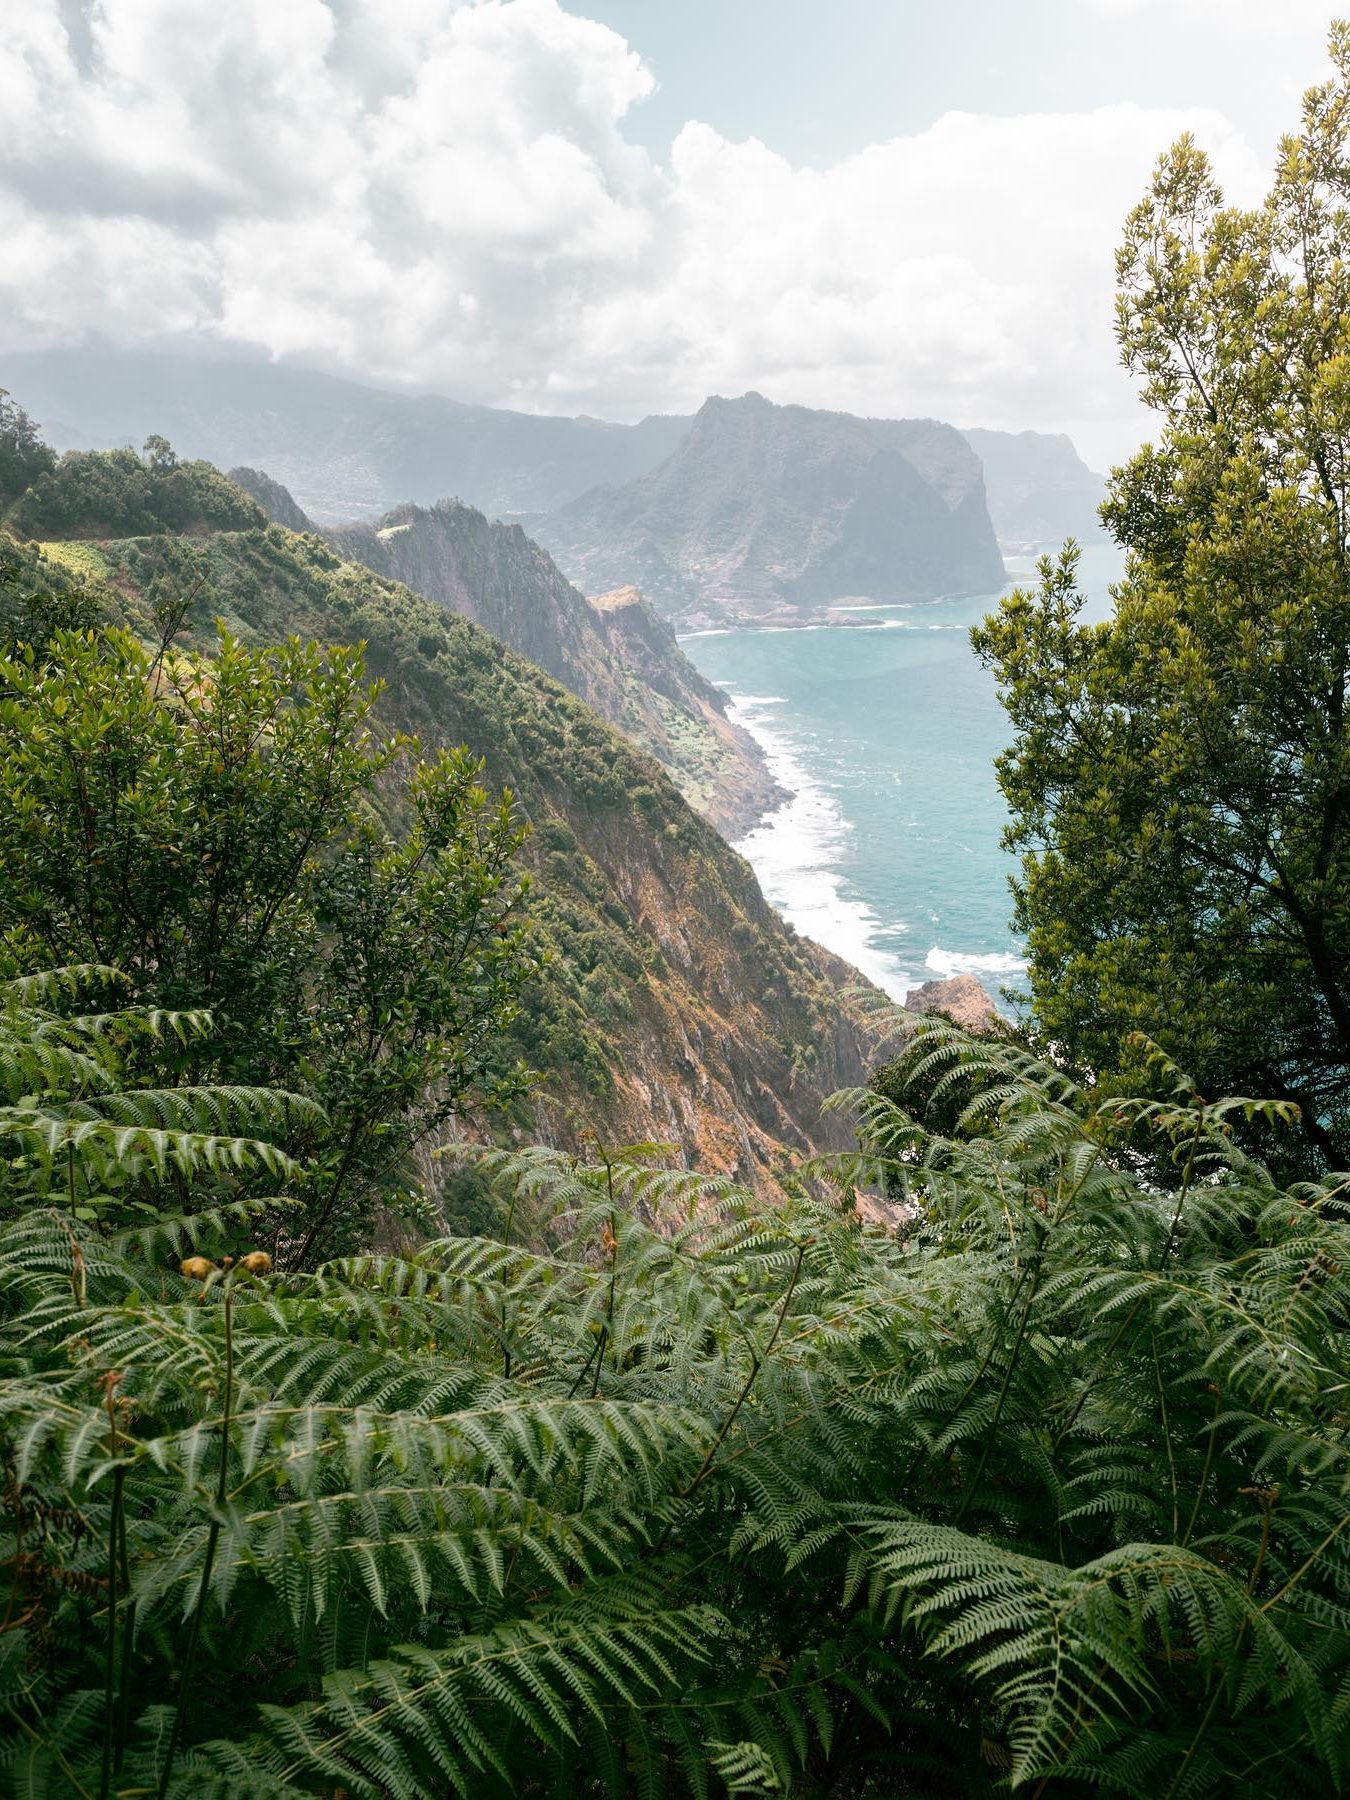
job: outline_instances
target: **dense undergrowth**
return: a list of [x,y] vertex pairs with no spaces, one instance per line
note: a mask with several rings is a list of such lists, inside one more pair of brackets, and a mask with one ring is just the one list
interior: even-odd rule
[[[956,1129],[938,1137],[878,1093],[853,1095],[865,1149],[823,1196],[768,1210],[726,1184],[654,1167],[650,1146],[578,1160],[539,1149],[486,1156],[503,1208],[497,1233],[292,1270],[258,1254],[291,1175],[283,1143],[299,1102],[277,1093],[154,1088],[155,1050],[212,1030],[208,1016],[86,1009],[114,977],[92,970],[12,982],[3,994],[3,1315],[5,1784],[12,1793],[256,1795],[927,1793],[1326,1794],[1345,1784],[1350,1700],[1345,1181],[1282,1191],[1234,1145],[1248,1102],[1207,1103],[1169,1068],[1165,1101],[1100,1101],[1016,1048],[921,1026],[906,1055],[929,1115],[945,1084],[972,1097]],[[863,1224],[850,1198],[861,1178],[886,1179],[916,1210],[907,1241]],[[1143,1180],[1127,1147],[1145,1127],[1174,1160],[1170,1190]],[[118,1196],[120,1225],[85,1200],[92,1186]]]

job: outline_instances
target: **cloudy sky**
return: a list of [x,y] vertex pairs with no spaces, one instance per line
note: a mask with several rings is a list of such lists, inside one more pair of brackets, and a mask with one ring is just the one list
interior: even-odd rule
[[1159,151],[1183,128],[1201,137],[1235,200],[1256,197],[1304,86],[1323,75],[1328,6],[1301,0],[775,0],[153,0],[17,0],[0,11],[0,380],[4,350],[58,345],[87,337],[288,359],[377,382],[535,410],[630,418],[756,387],[773,398],[882,414],[935,414],[960,423],[1070,430],[1099,466],[1127,452],[1148,428],[1117,365],[1110,325],[1114,240]]

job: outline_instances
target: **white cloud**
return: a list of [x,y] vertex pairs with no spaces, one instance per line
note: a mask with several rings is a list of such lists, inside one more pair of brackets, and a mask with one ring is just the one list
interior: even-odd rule
[[929,412],[969,422],[1071,427],[1105,450],[1129,433],[1132,402],[1110,339],[1112,254],[1121,221],[1161,148],[1181,129],[1194,128],[1242,193],[1259,185],[1250,150],[1222,117],[1117,106],[1086,112],[996,119],[958,113],[822,170],[795,168],[757,140],[735,143],[694,121],[681,130],[665,167],[623,136],[624,115],[653,87],[653,75],[618,34],[546,0],[230,0],[95,0],[85,46],[66,37],[56,0],[28,0],[0,26],[0,344],[16,347],[64,342],[92,329],[129,342],[207,335],[364,376],[500,403],[627,416],[758,385],[776,398],[882,413]]

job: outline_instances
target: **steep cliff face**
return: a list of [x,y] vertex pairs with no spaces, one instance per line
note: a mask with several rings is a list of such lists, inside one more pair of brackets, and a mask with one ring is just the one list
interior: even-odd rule
[[371,526],[355,525],[329,530],[326,538],[342,556],[401,582],[448,611],[470,619],[550,674],[663,764],[689,800],[729,836],[739,835],[781,798],[757,743],[727,718],[723,697],[684,657],[669,626],[652,615],[635,590],[593,605],[567,581],[547,554],[515,525],[503,525],[458,502],[442,502],[431,508],[402,505]]
[[1012,432],[972,429],[963,434],[983,466],[990,515],[1001,543],[1037,545],[1057,544],[1069,535],[1088,540],[1103,534],[1096,512],[1104,496],[1105,482],[1083,462],[1069,436],[1032,431]]
[[[518,1118],[517,1130],[573,1146],[591,1129],[610,1142],[668,1141],[703,1168],[737,1173],[769,1192],[790,1156],[848,1143],[848,1125],[820,1109],[829,1092],[864,1078],[870,1045],[842,993],[861,979],[845,963],[795,934],[766,904],[749,866],[688,806],[654,760],[635,749],[557,682],[486,632],[367,569],[342,560],[313,537],[300,538],[275,527],[217,534],[198,544],[204,580],[189,622],[200,644],[210,646],[217,617],[246,639],[269,642],[291,632],[332,642],[366,641],[369,672],[384,681],[383,723],[419,734],[426,747],[466,743],[485,759],[487,782],[512,789],[534,829],[525,854],[536,881],[531,907],[551,960],[530,995],[520,1030],[522,1050],[546,1077],[530,1115]],[[173,538],[163,535],[99,546],[105,603],[143,630],[151,588],[175,563]],[[622,600],[606,610],[618,629],[643,629]],[[34,576],[44,561],[28,551]]]
[[251,497],[270,520],[298,533],[310,532],[317,528],[296,502],[286,487],[263,471],[245,466],[237,466],[228,471],[227,478]]
[[621,486],[603,487],[527,525],[587,593],[635,581],[662,610],[681,620],[790,621],[833,600],[863,596],[879,601],[933,598],[945,593],[995,591],[1004,573],[986,508],[979,461],[956,430],[933,421],[875,420],[770,403],[755,393],[734,400],[708,399],[673,454],[657,469]]

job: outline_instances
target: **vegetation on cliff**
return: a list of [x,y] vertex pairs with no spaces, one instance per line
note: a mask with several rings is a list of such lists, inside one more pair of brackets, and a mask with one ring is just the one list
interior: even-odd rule
[[[525,1075],[505,1036],[531,968],[519,916],[525,893],[512,863],[522,841],[509,796],[491,801],[467,750],[417,758],[411,746],[372,732],[373,695],[354,651],[298,645],[254,651],[223,634],[208,659],[162,645],[156,654],[123,631],[55,633],[40,658],[27,651],[0,658],[0,953],[11,966],[112,964],[137,1006],[174,1011],[205,1003],[215,1019],[209,1042],[187,1037],[168,1063],[176,1104],[206,1078],[229,1089],[273,1086],[306,1096],[296,1137],[307,1162],[289,1227],[311,1255],[367,1244],[383,1210],[406,1200],[415,1148],[463,1113],[522,1092]],[[397,841],[375,821],[376,792],[400,825]],[[120,1212],[120,1196],[103,1191],[83,1203]]]
[[[471,623],[336,555],[320,542],[272,526],[187,540],[169,536],[8,547],[18,636],[32,636],[54,607],[79,605],[83,621],[112,618],[153,645],[171,627],[177,644],[214,654],[217,620],[245,647],[275,645],[292,633],[330,645],[365,642],[364,667],[382,685],[370,721],[383,737],[416,732],[428,757],[470,744],[491,790],[511,789],[519,819],[531,828],[521,856],[535,878],[529,904],[543,966],[525,989],[512,1031],[519,1054],[547,1079],[514,1123],[572,1145],[588,1130],[616,1142],[660,1140],[709,1168],[772,1186],[790,1154],[845,1144],[848,1131],[821,1113],[829,1092],[862,1079],[867,1038],[843,997],[854,971],[793,933],[766,904],[748,866],[685,804],[657,764],[634,749],[563,688]],[[376,799],[391,825],[398,807],[383,781]],[[70,796],[63,830],[79,834],[79,801]],[[71,711],[62,730],[74,734],[85,715]],[[276,1079],[262,1062],[252,1079]]]
[[240,530],[264,524],[264,515],[255,503],[207,462],[180,462],[163,437],[150,437],[143,456],[128,448],[96,453],[70,450],[38,473],[0,515],[0,525],[28,539],[106,538],[161,532],[196,535],[215,530]]
[[549,555],[516,525],[501,524],[458,502],[443,501],[430,508],[401,505],[372,525],[348,525],[324,534],[342,556],[393,578],[452,612],[465,615],[550,674],[665,767],[687,798],[730,838],[750,828],[781,797],[755,740],[728,720],[724,697],[686,659],[672,631],[629,587],[621,605],[612,595],[590,602],[567,581]]

